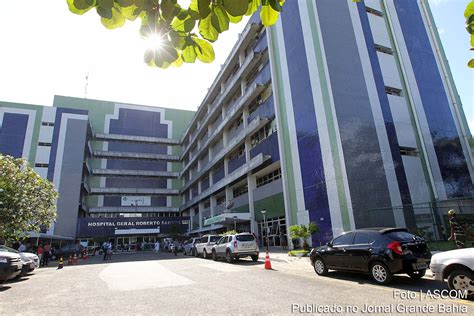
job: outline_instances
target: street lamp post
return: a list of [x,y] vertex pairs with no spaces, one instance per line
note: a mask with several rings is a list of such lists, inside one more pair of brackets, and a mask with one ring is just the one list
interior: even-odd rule
[[265,216],[266,212],[266,209],[263,209],[261,212],[263,216],[263,220],[265,229],[266,247],[267,254],[269,251],[269,243],[268,232],[268,228]]

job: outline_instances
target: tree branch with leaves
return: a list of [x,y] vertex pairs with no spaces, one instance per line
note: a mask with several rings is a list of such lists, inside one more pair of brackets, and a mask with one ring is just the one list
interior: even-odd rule
[[205,63],[209,63],[216,59],[212,43],[216,41],[220,34],[228,30],[230,23],[239,23],[246,16],[250,16],[260,8],[260,16],[264,25],[269,26],[276,23],[285,0],[191,0],[187,8],[180,5],[177,0],[66,0],[70,11],[73,13],[81,15],[94,8],[99,16],[102,23],[107,29],[113,29],[123,26],[127,20],[132,21],[141,19],[140,35],[148,39],[152,38],[159,43],[158,47],[146,50],[144,57],[145,62],[150,66],[166,68],[171,65],[180,66],[184,63],[194,63],[197,59]]

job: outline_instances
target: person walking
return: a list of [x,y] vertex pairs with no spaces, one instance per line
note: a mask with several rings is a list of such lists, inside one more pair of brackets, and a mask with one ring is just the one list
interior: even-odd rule
[[103,255],[103,260],[107,260],[108,243],[107,241],[106,241],[104,241],[102,245]]
[[455,211],[451,209],[451,210],[448,211],[448,216],[451,229],[451,233],[449,238],[447,239],[450,240],[454,240],[457,248],[459,249],[465,247],[466,239],[466,226],[464,222],[459,218],[457,216]]
[[39,244],[38,248],[37,249],[37,254],[39,259],[39,263],[41,267],[43,264],[43,256],[44,250],[42,244]]
[[154,250],[156,254],[157,253],[160,251],[160,244],[158,240],[157,240],[154,246]]
[[20,252],[25,252],[26,250],[26,245],[20,242],[20,244],[18,250]]
[[43,260],[43,266],[48,266],[50,255],[51,257],[51,246],[50,244],[46,244],[44,247]]
[[113,245],[111,241],[110,240],[107,246],[107,259],[110,260],[111,260],[112,257]]

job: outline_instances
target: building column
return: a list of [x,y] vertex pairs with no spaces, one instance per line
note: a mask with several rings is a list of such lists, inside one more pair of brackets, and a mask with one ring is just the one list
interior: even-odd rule
[[199,228],[202,229],[203,227],[203,221],[202,223],[203,218],[204,204],[203,202],[200,202],[198,206],[199,210]]
[[[256,188],[256,176],[251,174],[252,173],[248,173],[247,177],[248,193],[249,210],[250,214],[250,225],[251,233],[255,233],[256,234],[258,233],[258,229],[255,215],[256,211],[258,212],[261,210],[255,210],[254,201],[254,197],[253,193],[255,188]],[[258,237],[261,238],[261,236]]]
[[210,198],[210,216],[213,217],[215,213],[215,208],[217,205],[217,201],[215,196],[213,195],[211,195]]

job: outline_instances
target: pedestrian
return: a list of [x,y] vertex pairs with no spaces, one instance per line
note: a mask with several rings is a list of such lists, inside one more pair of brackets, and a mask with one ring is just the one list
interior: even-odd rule
[[107,246],[107,259],[110,260],[111,260],[112,255],[113,245],[111,241],[110,240]]
[[46,244],[44,247],[43,260],[43,266],[48,266],[50,255],[51,257],[51,246],[50,244]]
[[107,260],[107,254],[108,246],[108,242],[106,241],[104,241],[102,246],[103,254],[103,260]]
[[20,252],[25,252],[26,250],[26,245],[20,242],[20,244],[18,250]]
[[38,248],[37,249],[37,253],[39,260],[39,264],[42,265],[43,263],[43,256],[44,250],[42,244],[39,244]]
[[457,248],[463,248],[465,247],[466,239],[466,226],[462,220],[456,216],[456,212],[452,209],[448,211],[448,216],[451,229],[451,233],[449,238],[447,239],[450,240],[454,240]]
[[287,244],[287,240],[285,235],[284,235],[282,231],[280,234],[280,241],[282,248],[282,250],[288,250]]
[[154,246],[154,250],[156,254],[157,253],[160,251],[160,244],[158,240],[157,240]]

